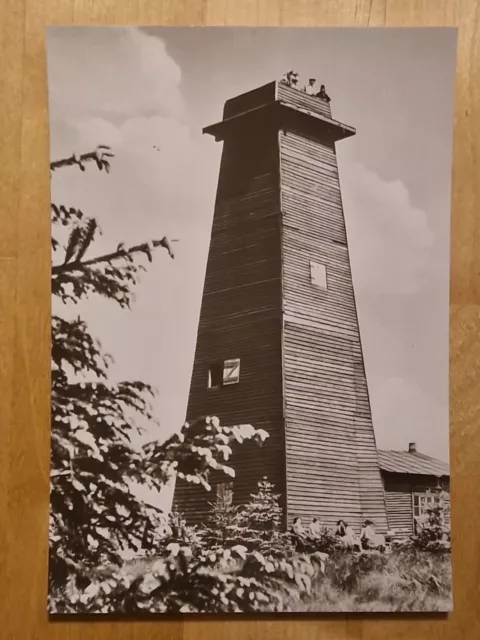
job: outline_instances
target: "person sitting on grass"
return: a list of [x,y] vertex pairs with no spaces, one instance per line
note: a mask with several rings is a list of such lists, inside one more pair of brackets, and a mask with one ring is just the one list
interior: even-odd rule
[[374,524],[372,520],[366,519],[363,527],[361,530],[360,537],[363,549],[371,549],[373,546],[373,542],[375,535],[375,529]]
[[303,552],[305,549],[306,536],[306,532],[300,517],[294,517],[293,524],[291,530],[292,537],[294,538],[295,548],[296,552]]
[[314,539],[319,537],[322,529],[319,521],[318,518],[313,518],[312,522],[309,527],[309,533],[310,537],[314,538]]
[[295,517],[293,521],[292,530],[291,528],[292,533],[299,536],[303,536],[305,533],[305,529],[304,529],[302,521],[300,517]]
[[381,534],[377,534],[375,531],[374,521],[367,519],[365,522],[360,535],[363,550],[364,549],[375,549],[381,551],[385,551],[387,547],[386,542],[385,536]]
[[336,529],[336,534],[341,540],[342,544],[348,547],[361,550],[361,542],[356,536],[352,528],[348,525],[349,524],[342,519],[337,522]]

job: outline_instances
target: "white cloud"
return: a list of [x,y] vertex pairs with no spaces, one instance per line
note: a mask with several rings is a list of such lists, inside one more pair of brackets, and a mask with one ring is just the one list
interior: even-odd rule
[[[165,434],[179,427],[183,420],[189,384],[215,191],[219,147],[188,127],[176,106],[183,104],[179,88],[180,73],[160,40],[131,29],[67,29],[49,31],[49,90],[51,109],[51,154],[58,157],[91,150],[98,144],[110,144],[115,154],[110,175],[100,171],[90,164],[84,174],[74,167],[53,173],[52,196],[54,201],[81,208],[86,214],[96,216],[104,233],[95,244],[95,254],[114,249],[120,240],[129,245],[167,234],[180,240],[176,247],[176,259],[172,262],[163,251],[158,253],[136,292],[137,300],[131,312],[122,311],[106,300],[94,298],[73,311],[87,318],[92,331],[116,358],[112,373],[116,378],[141,379],[160,389],[155,411]],[[97,68],[91,60],[94,53],[100,57]]]
[[47,44],[48,66],[51,118],[65,118],[72,121],[100,114],[125,117],[144,114],[159,113],[163,115],[177,114],[184,107],[179,88],[181,73],[177,64],[167,53],[163,41],[131,27],[49,27]]
[[421,293],[435,287],[447,286],[443,273],[434,264],[434,235],[429,226],[426,212],[412,204],[408,190],[401,181],[387,182],[361,164],[346,157],[340,159],[340,174],[353,277],[377,443],[382,448],[405,449],[410,441],[415,441],[424,453],[445,459],[448,449],[448,405],[439,403],[428,378],[422,378],[427,372],[438,381],[438,371],[434,375],[428,360],[432,342],[425,340],[425,330],[436,336],[436,363],[440,352],[444,353],[443,363],[448,363],[448,335],[444,323],[438,324],[438,305],[432,309],[432,298]]
[[416,442],[419,452],[446,460],[448,456],[448,407],[433,402],[416,386],[410,382],[400,377],[393,377],[388,379],[371,393],[374,421],[378,447],[402,450],[407,450],[409,442]]
[[402,295],[418,291],[426,267],[430,258],[434,237],[429,227],[426,213],[411,203],[408,190],[400,180],[393,182],[385,182],[375,173],[359,163],[341,163],[341,181],[350,252],[354,269],[354,282],[358,291],[380,296],[384,294]]

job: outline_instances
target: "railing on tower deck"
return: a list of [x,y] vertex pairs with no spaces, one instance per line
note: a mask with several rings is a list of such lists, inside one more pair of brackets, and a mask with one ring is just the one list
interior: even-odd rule
[[277,101],[313,114],[331,118],[331,109],[329,103],[315,96],[310,96],[300,89],[291,87],[285,83],[281,82],[272,82],[263,86],[238,96],[227,101],[224,106],[223,117],[224,120],[228,119]]
[[279,82],[277,86],[277,100],[287,104],[310,112],[314,114],[321,115],[331,118],[331,108],[329,103],[315,96],[308,95],[305,91],[294,88],[289,86],[285,83]]

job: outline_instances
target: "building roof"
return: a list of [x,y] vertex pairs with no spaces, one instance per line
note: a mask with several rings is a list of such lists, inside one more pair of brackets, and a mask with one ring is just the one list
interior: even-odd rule
[[417,452],[384,450],[379,450],[378,453],[380,470],[388,472],[427,475],[432,475],[438,477],[450,475],[448,463],[436,459]]

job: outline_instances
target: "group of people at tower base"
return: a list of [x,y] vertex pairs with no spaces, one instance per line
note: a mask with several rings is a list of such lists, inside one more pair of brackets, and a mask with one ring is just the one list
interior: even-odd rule
[[[308,95],[314,96],[328,103],[332,100],[330,98],[326,92],[325,85],[322,84],[319,91],[317,91],[316,82],[316,78],[310,78],[307,85],[304,86],[303,91]],[[281,81],[291,87],[298,89],[299,74],[293,70],[286,73],[283,77]]]
[[[341,519],[337,522],[334,532],[340,546],[359,551],[375,549],[381,551],[387,550],[390,536],[386,536],[376,533],[373,520],[366,519],[358,537],[352,528],[345,520]],[[319,540],[326,530],[320,523],[317,518],[314,518],[309,526],[305,528],[300,517],[295,517],[290,532],[295,541],[296,548],[300,551],[307,545]]]

